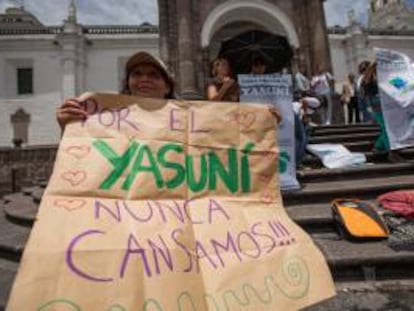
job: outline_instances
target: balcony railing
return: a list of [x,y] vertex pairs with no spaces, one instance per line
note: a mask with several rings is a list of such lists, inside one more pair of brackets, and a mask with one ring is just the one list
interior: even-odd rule
[[24,35],[31,34],[29,35],[48,34],[58,34],[63,32],[63,27],[57,26],[51,26],[49,27],[41,27],[15,28],[0,28],[0,35]]
[[158,27],[156,26],[151,25],[137,26],[119,25],[111,26],[107,25],[109,26],[85,26],[83,29],[83,33],[88,34],[141,34],[145,33],[156,34],[158,33]]
[[[389,36],[414,36],[414,30],[406,29],[402,29],[380,28],[363,28],[363,33],[367,34],[368,35]],[[346,34],[347,32],[347,28],[345,27],[336,26],[334,27],[328,27],[328,34]]]
[[[87,26],[83,26],[82,31],[85,34],[149,34],[158,34],[158,27],[153,25],[147,24],[138,26],[128,25],[105,25]],[[10,27],[4,28],[0,27],[0,35],[29,35],[52,34],[58,34],[63,33],[63,26],[52,26],[46,27],[34,27],[8,28]]]

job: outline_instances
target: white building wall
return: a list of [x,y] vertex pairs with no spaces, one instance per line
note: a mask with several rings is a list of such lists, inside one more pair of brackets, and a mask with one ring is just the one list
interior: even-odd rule
[[336,83],[336,91],[340,92],[342,85],[343,81],[345,81],[345,78],[348,73],[347,58],[346,52],[346,48],[343,44],[343,36],[331,35],[329,39],[330,50],[332,63],[333,73]]
[[[60,94],[61,81],[59,52],[52,40],[25,40],[21,37],[18,41],[10,40],[4,43],[4,37],[0,42],[0,122],[2,130],[0,136],[0,146],[11,146],[13,137],[13,129],[11,121],[11,115],[15,113],[17,109],[22,108],[30,115],[29,132],[28,140],[29,144],[43,145],[57,142],[60,136],[58,128],[54,121],[56,108],[61,99]],[[17,74],[16,69],[19,65],[32,66],[33,70],[33,95],[17,95]]]
[[375,47],[389,49],[397,51],[405,54],[410,57],[413,62],[414,60],[414,36],[369,36],[369,43],[368,48],[370,51],[370,58],[374,58],[373,48]]
[[122,34],[117,37],[96,40],[92,37],[90,38],[92,45],[87,49],[86,88],[87,91],[98,91],[102,92],[106,91],[115,92],[120,92],[121,81],[124,77],[124,65],[126,61],[130,56],[139,51],[146,51],[155,56],[159,56],[158,39],[158,35],[150,35],[143,35],[139,40],[135,37],[127,38],[122,38]]
[[[0,136],[0,146],[12,146],[13,128],[10,118],[18,108],[22,108],[30,115],[29,134],[27,145],[41,145],[58,143],[60,138],[60,130],[56,122],[56,110],[62,103],[64,99],[62,87],[62,53],[60,47],[54,43],[54,36],[43,40],[12,40],[6,37],[0,37],[0,123],[1,127]],[[118,92],[120,88],[120,82],[123,77],[123,66],[128,57],[138,51],[144,50],[158,57],[158,34],[138,34],[126,36],[121,35],[110,35],[106,38],[94,37],[89,38],[91,44],[87,46],[85,74],[86,78],[84,91],[101,91]],[[17,83],[14,65],[19,60],[30,61],[33,66],[33,95],[17,95]]]

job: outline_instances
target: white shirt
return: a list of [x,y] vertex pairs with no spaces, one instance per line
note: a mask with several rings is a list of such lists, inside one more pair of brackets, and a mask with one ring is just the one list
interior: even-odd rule
[[333,76],[328,72],[315,76],[312,78],[311,85],[313,86],[314,90],[317,95],[327,95],[331,92],[329,83],[332,79],[333,81]]
[[356,87],[357,88],[357,92],[360,92],[361,88],[362,81],[364,77],[363,75],[360,75],[357,80]]

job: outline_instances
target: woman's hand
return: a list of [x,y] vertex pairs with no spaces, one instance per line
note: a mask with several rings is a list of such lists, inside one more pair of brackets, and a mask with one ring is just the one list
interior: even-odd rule
[[222,82],[224,83],[232,81],[233,83],[234,79],[233,79],[229,76],[226,76],[222,78]]
[[75,98],[70,98],[65,100],[63,104],[57,109],[56,115],[58,123],[62,131],[63,132],[66,125],[67,124],[74,121],[83,120],[87,118],[87,113],[82,107],[79,100]]
[[236,82],[235,80],[228,77],[224,77],[226,78],[223,78],[223,87],[226,89],[231,89],[235,84],[236,86]]

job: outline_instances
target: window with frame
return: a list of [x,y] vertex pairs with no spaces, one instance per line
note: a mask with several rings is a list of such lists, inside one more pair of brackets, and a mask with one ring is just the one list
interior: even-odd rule
[[17,95],[33,94],[33,68],[26,67],[24,68],[17,68]]

